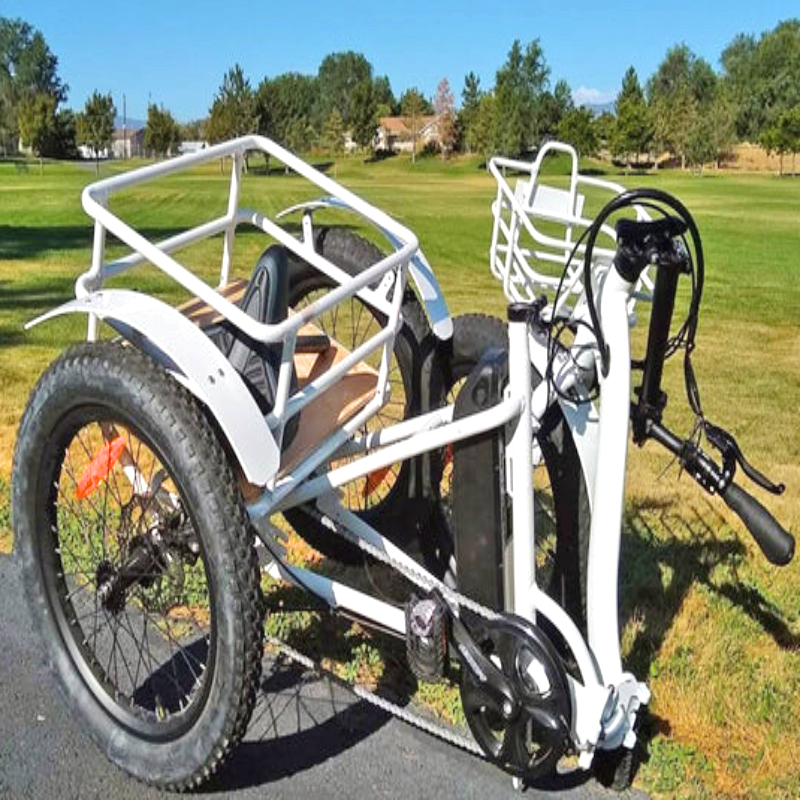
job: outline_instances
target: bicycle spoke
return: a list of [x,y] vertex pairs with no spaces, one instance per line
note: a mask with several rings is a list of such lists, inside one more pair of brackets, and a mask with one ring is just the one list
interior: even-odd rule
[[[160,725],[190,706],[206,672],[205,657],[210,642],[206,620],[210,613],[205,573],[184,572],[182,549],[161,558],[158,548],[167,547],[162,536],[154,539],[152,533],[164,524],[165,505],[160,504],[158,494],[167,491],[171,479],[154,453],[128,426],[109,422],[95,422],[78,429],[62,453],[61,478],[55,482],[53,528],[61,564],[57,574],[61,582],[60,601],[94,672],[113,700]],[[78,499],[78,480],[106,445],[122,435],[125,442],[125,463],[112,465],[96,487]],[[184,574],[192,575],[192,601],[184,592]],[[142,547],[149,553],[153,563],[142,563]],[[177,561],[178,577],[165,570]],[[178,510],[171,499],[167,517]],[[158,475],[159,492],[150,492]],[[191,536],[190,529],[179,534]]]

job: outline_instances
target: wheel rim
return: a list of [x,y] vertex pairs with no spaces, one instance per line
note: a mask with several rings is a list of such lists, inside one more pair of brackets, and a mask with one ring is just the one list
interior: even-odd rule
[[[351,352],[383,329],[386,321],[357,297],[352,297],[317,317],[314,322],[324,333]],[[374,508],[388,501],[398,484],[402,463],[398,462],[342,486],[344,504],[351,510],[363,512]],[[361,435],[390,426],[402,421],[407,416],[407,398],[412,388],[405,385],[403,372],[396,354],[391,352],[388,374],[389,400],[360,430]],[[308,306],[328,293],[329,288],[320,288],[309,291],[291,305],[298,310]],[[382,350],[378,349],[362,360],[377,372],[380,366]],[[346,458],[331,462],[330,468],[342,466],[350,460]]]
[[177,738],[194,724],[208,696],[214,670],[215,635],[213,594],[205,563],[205,554],[176,480],[158,449],[131,422],[100,408],[81,408],[61,419],[49,440],[37,507],[43,510],[44,517],[38,542],[45,589],[57,628],[84,684],[101,706],[121,724],[155,740]]

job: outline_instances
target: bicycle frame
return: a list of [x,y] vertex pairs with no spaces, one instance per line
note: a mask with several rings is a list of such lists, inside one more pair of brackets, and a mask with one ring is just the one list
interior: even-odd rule
[[[399,325],[406,276],[415,257],[429,307],[437,309],[440,335],[447,335],[446,304],[412,233],[264,137],[248,137],[96,184],[85,191],[83,204],[96,221],[92,267],[76,281],[78,299],[30,324],[73,310],[89,314],[88,338],[96,337],[98,316],[134,329],[163,353],[163,363],[202,400],[217,419],[226,422],[245,395],[231,378],[228,397],[206,390],[203,366],[186,358],[185,349],[196,347],[211,358],[212,344],[202,345],[199,331],[182,344],[171,341],[173,312],[145,304],[152,313],[148,324],[125,312],[129,299],[117,290],[99,291],[103,280],[148,260],[256,341],[285,343],[275,407],[261,424],[279,448],[286,420],[318,396],[370,351],[381,350],[382,358],[375,398],[287,474],[279,475],[274,456],[268,465],[243,463],[243,469],[264,476],[262,493],[247,506],[256,530],[269,535],[271,514],[302,504],[314,504],[333,536],[342,531],[420,575],[447,598],[453,593],[387,538],[337,502],[337,488],[377,469],[507,425],[514,430],[506,448],[508,493],[512,500],[513,531],[510,611],[533,622],[540,613],[558,629],[575,657],[581,679],[568,677],[574,707],[572,738],[587,767],[595,747],[633,746],[635,711],[650,698],[646,686],[622,671],[617,620],[617,579],[627,446],[630,387],[629,305],[635,288],[609,269],[596,276],[602,287],[601,319],[613,357],[608,375],[600,380],[600,414],[590,404],[570,403],[559,396],[571,388],[581,391],[586,368],[586,342],[578,338],[581,359],[565,359],[554,375],[555,393],[544,380],[533,394],[530,390],[532,364],[543,374],[548,355],[545,344],[532,334],[525,312],[516,309],[508,319],[510,381],[502,401],[488,409],[456,420],[451,405],[359,438],[356,431],[386,403],[388,360]],[[587,590],[588,642],[564,609],[537,586],[534,560],[533,441],[549,405],[558,401],[573,428],[593,506]],[[309,236],[300,242],[262,214],[237,208],[243,153],[254,148],[275,156],[400,242],[399,250],[352,278],[314,252]],[[332,278],[339,286],[300,313],[275,326],[258,323],[186,269],[169,254],[183,246],[215,234],[224,233],[220,283],[229,275],[236,227],[243,221],[255,225]],[[158,243],[152,244],[109,211],[106,202],[111,192],[225,155],[234,159],[228,210],[225,216]],[[329,373],[290,397],[290,377],[297,333],[301,325],[355,294],[389,318],[384,329]],[[313,572],[274,561],[272,572],[317,594],[333,606],[350,611],[399,634],[405,634],[404,612],[380,600]],[[106,229],[131,246],[135,252],[111,264],[103,263]],[[316,470],[344,452],[365,454],[356,460],[315,477]],[[251,452],[239,432],[233,452]],[[381,290],[368,288],[380,279]]]
[[[596,477],[590,489],[593,499],[587,592],[588,644],[567,613],[537,586],[535,573],[532,439],[554,395],[544,383],[531,395],[531,341],[527,321],[509,321],[509,362],[514,365],[505,397],[497,406],[453,422],[451,406],[385,429],[369,441],[382,446],[369,455],[299,485],[289,476],[247,507],[252,519],[262,526],[271,513],[302,503],[315,502],[333,536],[341,528],[394,561],[419,572],[423,569],[385,537],[336,502],[336,489],[348,482],[387,465],[508,424],[514,429],[506,450],[513,521],[513,604],[507,610],[534,622],[540,613],[558,628],[575,656],[583,683],[571,680],[576,710],[574,732],[576,744],[585,751],[601,741],[608,747],[632,743],[630,736],[637,708],[650,698],[647,688],[621,669],[617,620],[617,581],[627,443],[630,381],[627,303],[634,286],[620,279],[606,280],[601,311],[616,366],[601,383],[601,409],[599,415],[599,445],[595,457],[604,467],[590,470]],[[275,566],[274,573],[313,591],[334,606],[363,616],[404,636],[406,618],[398,608],[325,577],[297,567]],[[581,379],[574,372],[560,371],[558,388],[564,391]],[[447,597],[448,589],[430,574],[427,579]]]

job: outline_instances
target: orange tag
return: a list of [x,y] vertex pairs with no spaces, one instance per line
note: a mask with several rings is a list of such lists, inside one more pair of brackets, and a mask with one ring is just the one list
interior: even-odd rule
[[92,494],[105,480],[119,459],[126,446],[125,437],[120,436],[101,447],[93,459],[84,469],[77,483],[75,494],[76,499],[82,500]]
[[388,466],[377,470],[367,475],[365,483],[362,492],[362,497],[365,499],[379,487],[389,473],[391,468]]
[[453,445],[454,444],[450,443],[445,446],[443,461],[443,469],[452,464],[454,451]]

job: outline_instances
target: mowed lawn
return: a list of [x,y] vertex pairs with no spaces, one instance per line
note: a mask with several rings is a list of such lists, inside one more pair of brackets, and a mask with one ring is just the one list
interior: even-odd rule
[[[719,502],[706,496],[652,443],[629,457],[630,487],[623,542],[623,645],[628,668],[648,681],[654,695],[644,733],[649,758],[639,772],[638,785],[658,796],[800,797],[800,569],[794,564],[780,570],[769,566],[738,523]],[[669,172],[656,175],[612,175],[627,186],[656,186],[676,194],[697,218],[708,264],[694,363],[706,416],[734,433],[751,462],[788,488],[780,499],[753,491],[794,532],[800,528],[800,179],[734,174],[696,176]],[[69,343],[82,339],[85,320],[64,318],[25,332],[23,322],[73,296],[74,279],[89,265],[92,228],[80,205],[80,190],[94,178],[93,171],[73,165],[20,166],[0,162],[0,551],[11,546],[7,501],[14,435],[28,392],[45,366]],[[470,311],[504,314],[504,295],[487,268],[494,183],[471,159],[456,162],[391,160],[374,164],[348,158],[330,167],[329,173],[416,231],[455,314]],[[113,205],[156,239],[225,210],[228,179],[216,164],[143,189]],[[269,214],[316,193],[295,178],[278,174],[249,174],[243,181],[244,202]],[[693,421],[685,399],[681,364],[669,363],[665,380],[670,399],[665,419],[676,431],[688,433]],[[177,300],[181,295],[152,268],[143,268],[121,282]],[[245,234],[237,245],[235,271],[246,276],[264,243],[256,234]],[[211,280],[221,248],[219,240],[190,251],[186,260]],[[641,345],[648,312],[640,303],[636,342]]]

